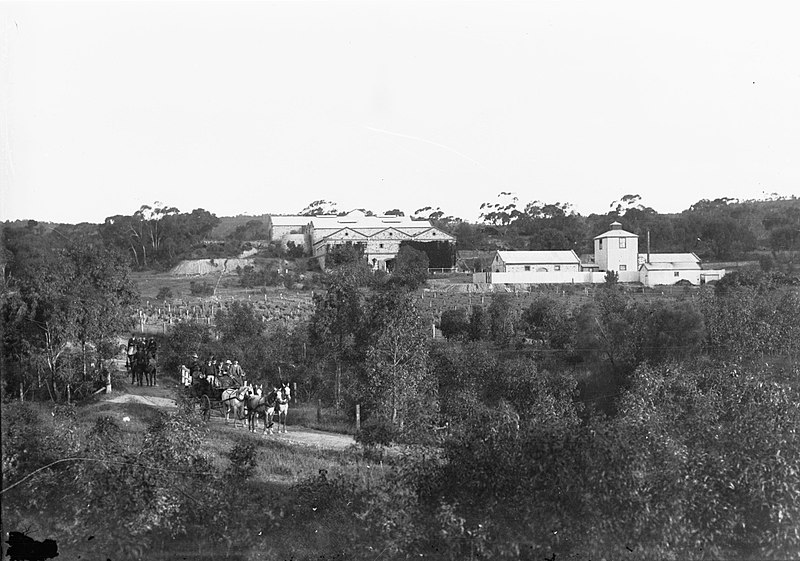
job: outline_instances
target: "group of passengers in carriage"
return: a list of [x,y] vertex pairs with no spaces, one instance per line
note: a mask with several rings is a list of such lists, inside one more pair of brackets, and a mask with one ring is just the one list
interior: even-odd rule
[[197,353],[193,353],[188,368],[185,364],[181,364],[181,379],[184,387],[190,387],[194,383],[201,381],[210,387],[217,388],[242,387],[247,385],[246,374],[239,363],[238,359],[218,360],[214,355],[209,356],[205,364],[201,364]]

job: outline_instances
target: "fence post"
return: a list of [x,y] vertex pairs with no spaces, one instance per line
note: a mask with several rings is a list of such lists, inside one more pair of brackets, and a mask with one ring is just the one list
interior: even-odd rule
[[360,430],[360,404],[356,404],[356,431],[359,432]]
[[317,408],[317,422],[320,423],[321,423],[321,399],[318,399]]

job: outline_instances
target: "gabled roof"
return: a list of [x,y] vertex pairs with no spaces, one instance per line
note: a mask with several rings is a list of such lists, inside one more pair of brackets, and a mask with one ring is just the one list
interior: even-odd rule
[[608,238],[638,238],[639,236],[630,232],[620,229],[616,230],[610,230],[593,238],[594,240]]
[[406,240],[412,238],[412,234],[402,231],[396,228],[385,228],[380,230],[372,232],[368,234],[370,238],[376,238],[381,239],[385,238],[400,239]]
[[414,233],[413,236],[414,239],[433,239],[445,241],[454,241],[455,238],[449,234],[443,231],[433,227],[430,227],[420,232]]
[[343,239],[356,240],[365,240],[370,236],[351,228],[340,228],[340,229],[325,236],[317,240],[316,244],[325,240],[334,239],[339,240]]
[[622,224],[616,221],[610,225],[610,230],[593,238],[594,240],[606,238],[638,238],[638,235],[626,231],[622,229]]
[[561,250],[559,251],[497,251],[497,254],[505,264],[573,264],[580,264],[580,260],[575,252],[571,250]]
[[[702,260],[693,253],[651,253],[649,261],[651,263],[661,263],[684,262],[693,262],[698,263]],[[641,254],[645,259],[647,258],[647,254]]]

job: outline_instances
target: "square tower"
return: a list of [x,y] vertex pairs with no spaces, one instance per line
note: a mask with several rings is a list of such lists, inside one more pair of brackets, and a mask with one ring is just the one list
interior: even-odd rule
[[622,225],[615,221],[610,226],[610,230],[594,238],[594,248],[595,262],[598,266],[600,271],[638,271],[638,235],[622,230]]

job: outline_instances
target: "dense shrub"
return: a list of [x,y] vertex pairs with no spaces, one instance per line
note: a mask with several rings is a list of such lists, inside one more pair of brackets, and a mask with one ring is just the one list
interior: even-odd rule
[[460,340],[466,338],[468,334],[469,326],[466,310],[461,307],[456,309],[444,310],[441,315],[440,324],[440,328],[444,337],[448,339]]
[[215,285],[206,281],[201,282],[195,281],[190,281],[190,291],[191,295],[196,296],[209,296],[214,294],[215,290]]
[[368,447],[381,446],[389,446],[398,439],[398,428],[389,421],[379,417],[373,417],[363,423],[361,429],[356,435],[356,441]]
[[257,462],[255,445],[251,442],[240,440],[225,454],[231,462],[226,472],[229,477],[240,480],[249,478],[255,473]]
[[172,289],[169,287],[161,287],[158,292],[156,298],[159,300],[167,300],[173,298],[174,296]]

